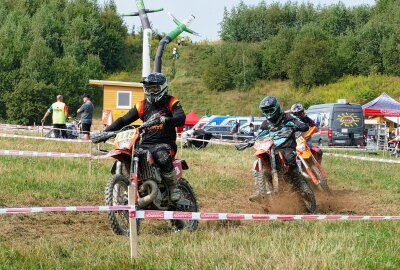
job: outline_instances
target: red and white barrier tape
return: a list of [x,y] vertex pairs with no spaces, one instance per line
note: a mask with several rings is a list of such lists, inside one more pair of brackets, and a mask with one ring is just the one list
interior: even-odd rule
[[191,212],[165,211],[156,211],[149,210],[145,211],[136,211],[136,218],[153,219],[178,219],[201,220],[400,220],[400,216],[361,216],[339,215],[294,215],[272,214],[251,214],[229,213],[213,213]]
[[400,160],[396,160],[377,158],[371,158],[367,157],[355,156],[343,154],[328,153],[324,153],[324,157],[325,155],[329,156],[340,157],[352,159],[359,160],[371,161],[384,163],[399,164],[400,164]]
[[106,211],[129,210],[134,210],[133,206],[124,205],[126,206],[79,206],[57,207],[33,207],[27,208],[29,207],[19,208],[0,208],[0,214],[18,214],[28,213],[51,212],[69,212],[92,211]]
[[39,126],[26,126],[18,125],[4,124],[0,124],[0,129],[24,129],[33,130],[37,130]]
[[43,152],[31,151],[9,150],[0,150],[0,156],[20,156],[37,157],[41,157],[62,158],[82,158],[101,159],[105,159],[112,158],[107,155],[94,155],[79,153],[72,153],[50,152]]
[[53,138],[39,137],[29,136],[10,134],[0,133],[0,137],[9,138],[16,138],[27,139],[40,140],[57,141],[66,142],[70,142],[85,143],[90,142],[89,140],[71,139]]
[[232,141],[231,142],[227,141],[222,141],[218,139],[207,140],[192,138],[187,138],[185,139],[179,139],[176,141],[183,141],[181,142],[190,141],[194,141],[207,142],[211,144],[230,145],[234,145],[237,144]]
[[360,152],[370,150],[377,150],[375,149],[359,148],[345,148],[329,147],[318,147],[322,150],[329,150],[327,151],[331,150],[348,151],[358,151]]
[[56,207],[6,208],[0,208],[0,214],[17,214],[47,212],[69,212],[92,211],[112,211],[131,210],[131,217],[147,219],[156,219],[167,220],[174,219],[197,220],[400,220],[400,216],[370,216],[334,215],[296,215],[274,214],[252,214],[230,213],[218,213],[196,212],[163,211],[148,210],[142,211],[134,211],[134,206],[123,205],[125,206],[80,206]]
[[21,156],[42,157],[50,157],[71,158],[90,158],[91,156],[90,154],[70,153],[50,152],[44,152],[30,151],[10,150],[0,150],[0,157],[1,155],[10,156]]

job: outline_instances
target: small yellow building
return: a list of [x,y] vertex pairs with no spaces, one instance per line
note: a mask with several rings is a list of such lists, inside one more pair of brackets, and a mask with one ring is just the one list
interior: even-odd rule
[[[104,125],[110,125],[114,121],[125,114],[138,102],[144,99],[143,87],[142,83],[128,82],[116,81],[94,80],[90,80],[89,83],[91,85],[99,86],[103,87],[103,112],[102,119]],[[142,123],[140,119],[132,124],[139,125]]]

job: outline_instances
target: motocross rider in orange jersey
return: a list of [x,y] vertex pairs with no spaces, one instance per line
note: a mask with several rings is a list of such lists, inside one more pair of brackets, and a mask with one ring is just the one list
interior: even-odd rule
[[180,191],[176,186],[177,182],[176,172],[173,165],[173,159],[177,150],[176,141],[176,134],[175,127],[184,125],[186,117],[184,112],[179,102],[175,97],[168,95],[168,87],[167,80],[164,74],[155,72],[150,74],[142,81],[145,95],[145,100],[137,103],[133,107],[129,112],[112,123],[105,131],[115,131],[141,118],[142,122],[151,121],[158,121],[160,124],[145,129],[140,146],[142,149],[149,150],[154,158],[156,164],[160,167],[162,176],[169,187],[171,200],[175,202],[179,200],[181,196]]

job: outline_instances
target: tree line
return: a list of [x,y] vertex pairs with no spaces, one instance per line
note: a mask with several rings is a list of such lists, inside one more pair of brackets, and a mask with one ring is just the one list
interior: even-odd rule
[[18,123],[27,124],[38,123],[50,104],[55,101],[56,94],[62,94],[71,111],[75,112],[77,108],[82,102],[81,97],[82,93],[90,93],[98,103],[102,95],[100,91],[88,85],[88,79],[101,79],[107,74],[133,68],[140,65],[141,53],[141,41],[134,35],[129,34],[120,16],[117,15],[115,3],[111,1],[100,7],[95,0],[43,0],[27,1],[1,0],[0,5],[0,119],[5,119]]
[[400,75],[400,0],[377,0],[376,5],[372,6],[363,5],[354,7],[347,7],[342,3],[326,6],[315,6],[309,3],[305,4],[300,4],[289,2],[282,4],[277,3],[267,4],[263,1],[255,6],[249,6],[241,2],[230,10],[225,9],[220,31],[220,36],[225,42],[213,47],[210,52],[205,64],[203,79],[208,88],[220,91],[236,88],[245,89],[254,85],[255,81],[259,79],[290,79],[295,87],[304,87],[309,88],[315,85],[327,84],[347,75],[360,75],[377,74]]

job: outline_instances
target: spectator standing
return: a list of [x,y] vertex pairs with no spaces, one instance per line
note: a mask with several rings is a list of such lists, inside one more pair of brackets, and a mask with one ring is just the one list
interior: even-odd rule
[[54,131],[55,137],[58,138],[60,137],[60,130],[63,138],[67,138],[66,126],[66,122],[68,115],[68,109],[67,105],[63,102],[63,98],[62,94],[57,96],[57,101],[51,105],[45,114],[41,121],[44,124],[45,120],[50,113],[52,113],[52,120]]
[[178,52],[176,47],[174,47],[173,50],[173,58],[174,60],[178,59]]
[[254,137],[255,135],[255,130],[254,125],[255,124],[251,123],[249,125],[250,132],[249,130],[249,136],[250,136]]
[[82,132],[84,135],[84,140],[90,140],[90,132],[92,123],[92,119],[93,115],[94,105],[92,104],[90,95],[86,94],[82,96],[84,104],[77,110],[77,113],[81,113],[81,126]]
[[239,127],[240,125],[238,120],[236,119],[235,118],[235,122],[232,128],[230,133],[233,135],[233,138],[236,143],[237,141],[237,139],[239,131]]

